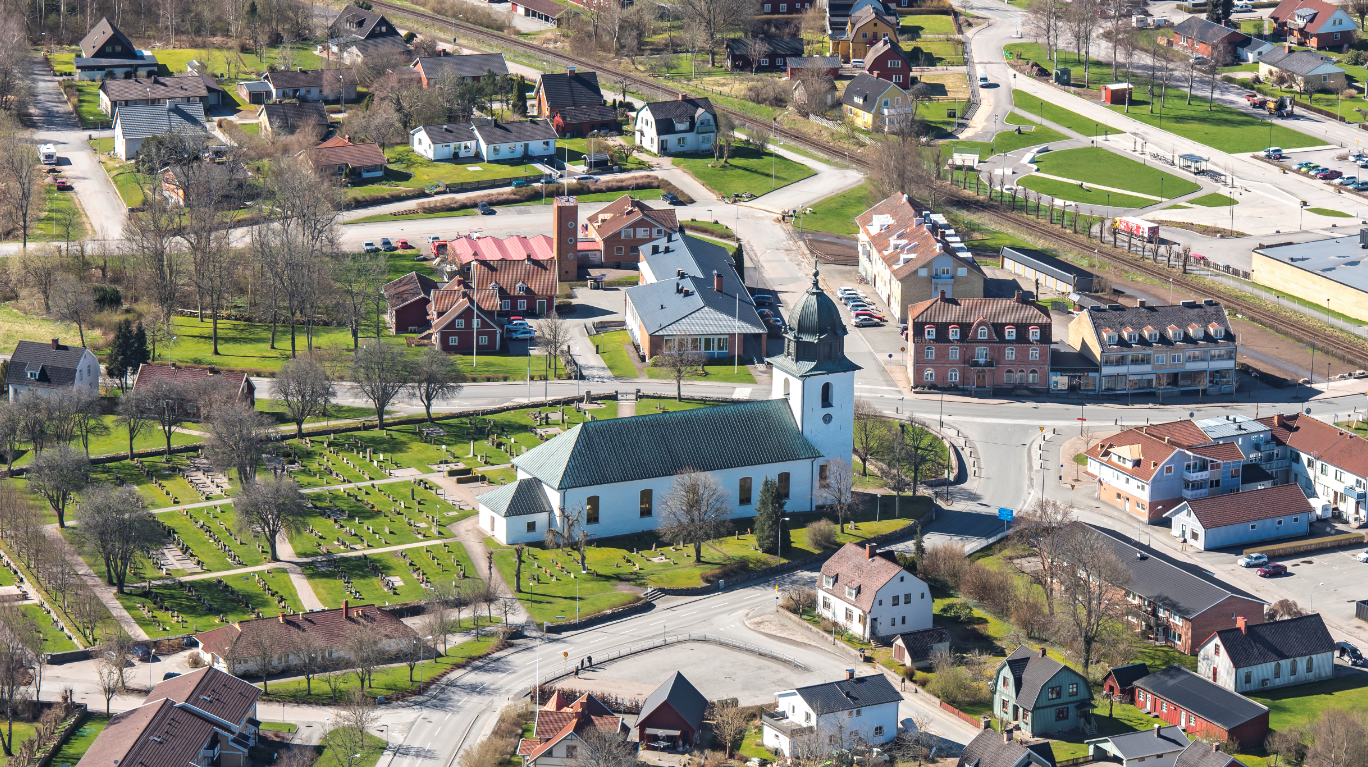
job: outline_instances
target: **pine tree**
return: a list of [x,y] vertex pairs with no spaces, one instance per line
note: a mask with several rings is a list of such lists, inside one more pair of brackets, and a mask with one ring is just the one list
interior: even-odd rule
[[518,75],[515,84],[515,94],[513,107],[513,111],[516,116],[525,117],[528,110],[527,97],[524,79],[522,75]]
[[128,356],[133,340],[133,335],[130,321],[126,319],[118,322],[108,353],[106,361],[106,371],[109,376],[118,380],[121,391],[126,389],[127,378],[129,366],[128,361]]
[[152,360],[149,350],[147,334],[141,320],[137,325],[127,359],[130,368],[135,370],[139,366]]
[[781,525],[785,502],[780,496],[777,483],[773,478],[767,477],[763,481],[757,504],[757,515],[754,527],[758,547],[761,552],[768,554],[776,554],[776,543],[781,544],[784,550],[789,550],[789,530]]
[[921,531],[920,525],[914,542],[914,557],[918,562],[925,556],[926,552],[922,529]]

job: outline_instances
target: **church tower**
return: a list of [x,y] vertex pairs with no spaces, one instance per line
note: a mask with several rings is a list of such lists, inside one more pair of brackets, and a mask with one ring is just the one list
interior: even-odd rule
[[803,435],[824,455],[818,479],[825,474],[825,463],[838,457],[850,464],[853,447],[854,374],[860,367],[845,357],[844,338],[848,332],[835,302],[823,292],[818,281],[818,270],[813,270],[811,286],[798,302],[790,314],[790,324],[784,335],[785,347],[783,355],[767,358],[773,367],[772,398],[785,398]]

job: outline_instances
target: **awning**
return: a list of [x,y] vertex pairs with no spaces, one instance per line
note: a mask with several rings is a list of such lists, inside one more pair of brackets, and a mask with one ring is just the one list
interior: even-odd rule
[[647,728],[645,729],[646,735],[674,736],[676,737],[681,734],[679,730]]

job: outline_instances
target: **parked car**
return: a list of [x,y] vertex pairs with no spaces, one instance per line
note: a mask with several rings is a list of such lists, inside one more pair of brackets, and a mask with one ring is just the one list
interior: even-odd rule
[[406,239],[402,238],[396,242],[397,248],[403,250],[412,249],[413,247]]
[[770,306],[774,303],[773,298],[771,295],[763,293],[757,293],[752,296],[752,300],[755,306]]
[[1334,169],[1324,168],[1314,173],[1314,177],[1319,180],[1333,180],[1342,176],[1341,172]]
[[390,252],[396,250],[396,248],[392,242],[387,238],[382,238],[380,246],[383,251]]
[[1257,570],[1256,574],[1261,577],[1272,577],[1285,575],[1287,572],[1287,567],[1280,563],[1269,563]]
[[1352,186],[1358,183],[1357,177],[1351,176],[1343,177],[1336,180],[1336,184],[1342,186]]
[[1237,560],[1237,564],[1242,567],[1248,568],[1253,567],[1260,567],[1268,563],[1268,559],[1266,555],[1261,553],[1253,553],[1243,556]]
[[1358,561],[1363,562],[1368,562],[1368,551],[1360,552],[1356,557]]
[[163,676],[163,681],[164,681],[180,676],[180,672],[173,672],[165,672]]
[[378,249],[374,243],[375,242],[367,241],[363,243],[363,251],[367,253],[379,252],[379,247]]
[[980,87],[986,87],[990,85],[990,80],[986,74],[980,73],[978,77],[978,83]]
[[1337,641],[1335,645],[1336,656],[1340,658],[1357,659],[1362,659],[1363,656],[1360,650],[1354,645],[1345,641]]
[[581,182],[594,182],[600,180],[595,176],[587,174],[582,174],[575,177],[575,180]]
[[524,320],[518,318],[510,321],[505,327],[505,331],[510,332],[521,329],[532,329],[530,325]]
[[1309,161],[1302,161],[1294,164],[1293,169],[1296,170],[1302,170],[1307,166],[1313,164]]
[[71,191],[73,187],[67,180],[63,179],[58,179],[55,184],[58,191]]
[[512,181],[511,186],[513,188],[522,188],[530,186],[533,182],[527,179],[516,179]]
[[1364,180],[1357,183],[1353,186],[1353,191],[1368,191],[1368,180]]
[[868,317],[856,317],[852,323],[855,327],[863,327],[878,326],[882,324],[878,321]]
[[437,242],[442,240],[442,237],[439,235],[430,235],[427,241],[429,244]]
[[885,322],[886,318],[881,314],[873,310],[859,310],[852,313],[856,317],[866,316],[881,322]]
[[660,199],[668,204],[672,205],[681,203],[678,196],[672,193],[663,193]]
[[481,202],[477,205],[480,215],[490,215],[495,214],[495,210],[486,202]]
[[1359,160],[1355,163],[1357,167],[1364,168],[1368,168],[1368,158],[1364,158],[1366,159]]
[[536,337],[536,331],[529,327],[520,327],[508,331],[507,335],[510,340],[528,340]]

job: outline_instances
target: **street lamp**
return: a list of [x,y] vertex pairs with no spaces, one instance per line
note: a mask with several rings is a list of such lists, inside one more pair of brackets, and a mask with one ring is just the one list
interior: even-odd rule
[[1311,589],[1310,596],[1310,607],[1314,610],[1314,594],[1316,589],[1324,585],[1325,585],[1323,581]]
[[782,527],[783,523],[791,519],[787,517],[781,517],[776,530],[776,548],[777,564],[782,564]]

